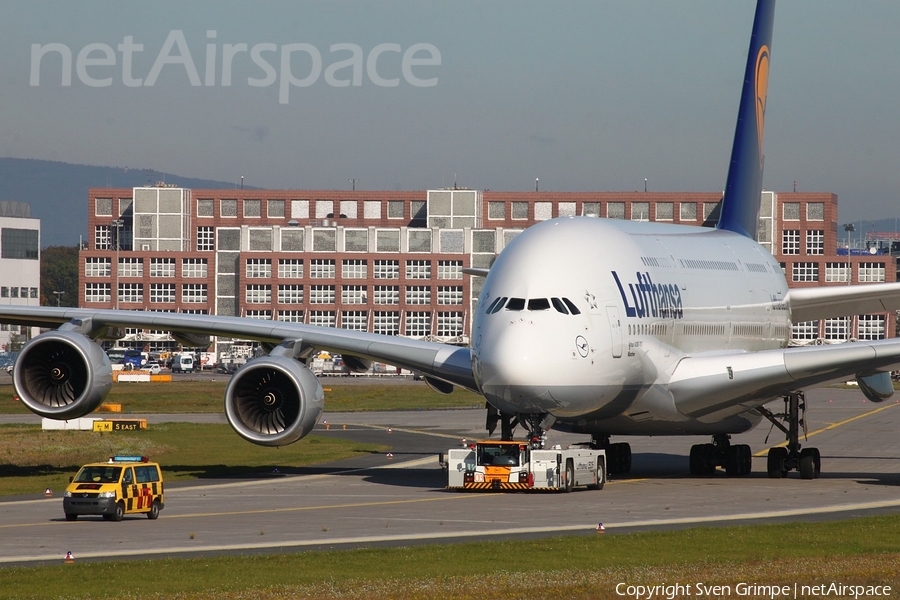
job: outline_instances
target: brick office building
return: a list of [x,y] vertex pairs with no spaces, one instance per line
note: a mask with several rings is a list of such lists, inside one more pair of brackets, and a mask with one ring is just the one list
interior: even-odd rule
[[[581,215],[698,225],[715,223],[721,193],[502,192],[455,189],[421,191],[195,190],[165,186],[127,189],[94,188],[89,191],[90,240],[80,255],[80,307],[176,311],[292,321],[466,344],[482,279],[462,275],[465,267],[485,267],[521,231],[537,222],[560,216]],[[896,280],[890,255],[839,254],[836,196],[828,193],[763,193],[758,239],[781,261],[791,287]],[[884,337],[895,330],[894,314],[881,314],[795,325],[795,343],[836,342],[855,337]],[[161,349],[175,346],[165,332],[128,331],[127,343]],[[232,342],[218,339],[216,351],[227,351]]]

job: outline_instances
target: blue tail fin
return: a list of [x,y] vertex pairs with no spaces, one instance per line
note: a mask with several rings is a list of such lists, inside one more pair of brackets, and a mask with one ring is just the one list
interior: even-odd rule
[[732,231],[756,240],[764,160],[762,151],[771,44],[774,16],[775,0],[758,0],[751,40],[731,158],[718,228]]

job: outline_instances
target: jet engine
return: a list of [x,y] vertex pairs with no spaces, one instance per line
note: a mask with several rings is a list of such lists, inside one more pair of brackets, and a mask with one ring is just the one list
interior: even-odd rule
[[61,420],[78,418],[95,410],[109,392],[112,382],[112,368],[108,357],[101,347],[82,334],[66,330],[58,330],[41,334],[26,344],[19,354],[14,367],[14,384],[20,399],[31,411],[43,417]]
[[225,393],[225,409],[228,420],[238,435],[255,444],[266,446],[283,446],[297,441],[311,431],[321,415],[324,404],[324,390],[312,371],[295,359],[279,355],[270,355],[251,360],[232,376]]

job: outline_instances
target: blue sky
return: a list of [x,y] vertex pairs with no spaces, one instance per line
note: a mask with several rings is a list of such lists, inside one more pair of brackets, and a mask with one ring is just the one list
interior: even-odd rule
[[[630,191],[648,187],[660,191],[714,191],[723,189],[754,7],[754,2],[609,0],[558,3],[521,1],[229,2],[0,2],[0,156],[136,168],[227,181],[268,188],[350,189],[350,178],[358,179],[357,189],[426,189],[453,184],[482,189],[529,190],[540,177],[542,190]],[[898,216],[900,125],[895,105],[900,97],[900,2],[795,0],[780,2],[776,14],[766,127],[764,185],[769,189],[834,192],[840,196],[841,220]],[[65,48],[72,54],[71,85],[63,87],[60,53],[52,50],[40,57],[37,83],[32,46]],[[360,85],[352,85],[354,66],[344,66],[327,79],[328,67],[354,56],[351,50],[331,51],[335,44],[348,44],[361,50]],[[122,46],[128,37],[144,49],[131,52],[131,73],[126,78]],[[231,86],[222,85],[225,45],[232,47]],[[306,44],[288,55],[290,75],[281,68],[284,47]],[[282,86],[289,76],[311,79],[307,87]],[[214,47],[213,73],[207,74],[208,44]],[[373,50],[379,48],[372,75],[367,66]],[[410,62],[408,78],[402,67],[406,51]],[[262,63],[270,64],[274,79],[266,76]],[[322,59],[316,77],[313,53]],[[195,86],[187,62],[196,68]],[[156,62],[157,78],[147,85]],[[257,46],[260,64],[250,57]]]

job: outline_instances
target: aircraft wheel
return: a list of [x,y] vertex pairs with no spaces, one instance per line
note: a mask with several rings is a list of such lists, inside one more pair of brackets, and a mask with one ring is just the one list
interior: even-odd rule
[[697,477],[707,475],[708,473],[708,469],[706,463],[706,453],[704,444],[696,444],[691,447],[689,462],[690,468],[690,474]]
[[820,454],[817,448],[808,448],[802,450],[800,454],[799,468],[802,479],[813,479],[818,478],[821,469],[821,461]]
[[769,450],[767,457],[767,471],[769,478],[782,478],[786,476],[787,470],[785,463],[788,457],[788,450],[783,447],[774,447]]

